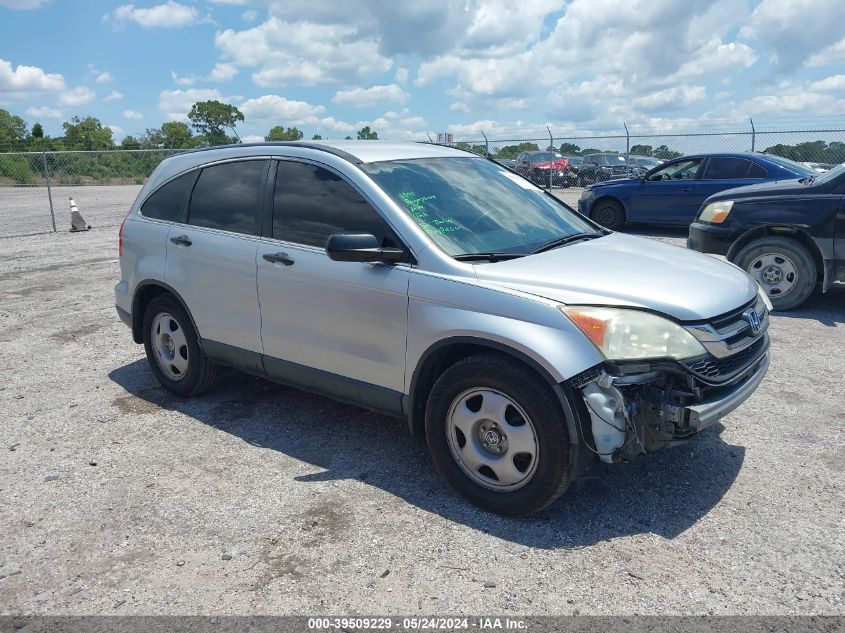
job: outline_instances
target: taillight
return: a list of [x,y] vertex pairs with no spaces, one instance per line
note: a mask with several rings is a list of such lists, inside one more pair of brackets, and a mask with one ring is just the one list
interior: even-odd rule
[[125,222],[125,218],[120,226],[118,236],[118,247],[119,257],[122,257],[123,253],[123,234],[122,236],[123,229],[123,225]]

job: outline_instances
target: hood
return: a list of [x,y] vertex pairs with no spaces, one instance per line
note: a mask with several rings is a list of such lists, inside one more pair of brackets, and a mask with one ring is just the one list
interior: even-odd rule
[[[629,185],[633,182],[638,182],[640,177],[630,176],[627,177],[621,177],[591,184],[586,187],[586,189],[593,190],[600,190],[611,187],[622,185]],[[627,172],[632,172],[633,170],[625,168]]]
[[708,319],[735,309],[757,296],[757,285],[745,272],[731,264],[700,253],[649,239],[614,233],[607,236],[516,259],[475,266],[478,280],[532,294],[563,303],[644,308],[665,314],[682,321],[694,321]]
[[707,200],[712,201],[742,198],[776,196],[787,194],[800,193],[808,193],[812,191],[812,185],[803,184],[797,179],[789,179],[787,180],[769,181],[725,190],[711,196]]

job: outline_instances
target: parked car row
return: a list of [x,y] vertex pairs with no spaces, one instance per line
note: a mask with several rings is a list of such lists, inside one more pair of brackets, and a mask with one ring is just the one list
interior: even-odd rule
[[587,186],[578,202],[578,210],[605,227],[618,230],[628,223],[690,227],[688,245],[691,249],[722,255],[746,271],[765,291],[776,309],[785,310],[799,306],[817,289],[826,292],[836,281],[845,281],[845,164],[821,173],[804,165],[777,156],[751,153],[685,155],[656,167],[639,177],[629,177]]

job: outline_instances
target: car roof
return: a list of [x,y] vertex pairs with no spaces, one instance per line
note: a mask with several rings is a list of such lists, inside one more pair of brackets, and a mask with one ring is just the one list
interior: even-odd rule
[[[374,140],[349,140],[327,141],[317,140],[315,141],[288,141],[248,143],[213,147],[194,151],[186,154],[202,153],[221,154],[221,158],[235,158],[238,154],[249,155],[255,154],[255,148],[260,148],[261,152],[268,155],[285,155],[284,148],[297,147],[324,151],[356,164],[385,161],[445,157],[472,157],[477,155],[467,151],[447,146],[430,143],[414,142],[394,142]],[[213,155],[212,160],[218,158]]]

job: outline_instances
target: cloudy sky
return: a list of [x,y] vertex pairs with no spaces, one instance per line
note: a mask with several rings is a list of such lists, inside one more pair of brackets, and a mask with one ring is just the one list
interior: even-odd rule
[[340,138],[369,123],[384,138],[425,138],[425,132],[451,131],[461,137],[517,137],[551,126],[556,134],[620,129],[623,121],[631,127],[666,130],[696,126],[727,126],[751,116],[762,123],[841,123],[845,116],[845,0],[453,0],[137,0],[130,4],[100,0],[0,0],[0,105],[32,123],[41,120],[49,134],[60,134],[62,121],[73,115],[94,115],[115,130],[117,139],[185,116],[194,101],[217,98],[237,105],[247,117],[240,136],[262,136],[272,125],[298,126],[309,137]]

